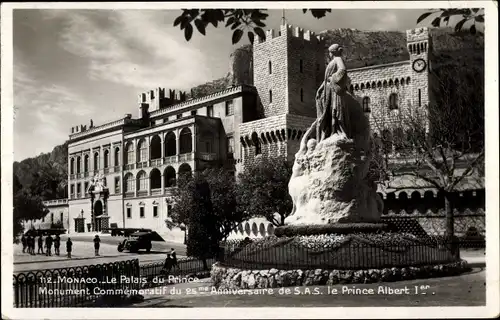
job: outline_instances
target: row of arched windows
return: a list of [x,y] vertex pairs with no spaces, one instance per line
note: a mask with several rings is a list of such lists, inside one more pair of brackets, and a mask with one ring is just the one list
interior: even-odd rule
[[[130,172],[125,175],[124,182],[124,192],[143,191],[148,191],[148,185],[150,189],[160,189],[162,186],[162,175],[160,170],[156,168],[151,170],[148,178],[147,173],[143,170],[138,173],[136,177]],[[171,187],[176,186],[177,180],[177,174],[175,170],[172,166],[168,166],[164,171],[163,175],[164,183],[164,187]],[[192,170],[189,164],[183,163],[179,168],[178,174],[181,175],[187,174],[191,174]]]
[[[157,159],[162,158],[161,138],[157,135],[151,138],[150,148],[148,148],[146,139],[139,140],[137,147],[137,154],[132,140],[125,145],[124,164],[131,164],[137,162],[143,162],[149,159]],[[70,174],[78,174],[84,172],[89,172],[90,159],[90,155],[87,154],[83,156],[83,163],[81,155],[70,159]],[[192,138],[192,134],[190,128],[183,128],[179,135],[179,154],[189,153],[193,151]],[[164,157],[173,156],[177,154],[177,141],[175,133],[171,131],[165,135],[164,148]],[[103,168],[109,168],[110,164],[110,150],[106,149],[103,153]],[[94,170],[100,170],[100,155],[98,151],[93,154]],[[121,165],[120,157],[120,147],[114,148],[114,165],[117,166]]]
[[[80,173],[84,172],[85,173],[90,171],[89,165],[90,163],[90,155],[86,153],[83,157],[83,172],[82,170],[82,156],[72,157],[70,160],[70,174]],[[100,156],[99,152],[94,152],[93,157],[93,170],[100,170]],[[103,161],[103,168],[109,168],[110,164],[110,152],[107,148],[103,153],[104,158]],[[119,147],[114,149],[114,162],[115,166],[120,165],[120,151]]]
[[[399,108],[398,97],[397,93],[391,93],[389,96],[388,100],[388,104],[387,106],[389,110],[394,110]],[[367,113],[371,112],[371,101],[369,97],[365,96],[362,100],[362,107],[364,112]]]
[[397,87],[400,85],[409,85],[411,81],[411,77],[406,77],[408,78],[394,79],[396,80],[390,79],[388,82],[387,80],[381,81],[380,80],[376,82],[375,81],[358,84],[354,84],[350,86],[350,91],[352,92],[360,90],[369,89],[383,88],[396,86]]

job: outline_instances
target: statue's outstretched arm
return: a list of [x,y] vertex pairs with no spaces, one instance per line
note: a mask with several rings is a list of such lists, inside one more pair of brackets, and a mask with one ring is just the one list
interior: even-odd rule
[[315,131],[316,125],[318,121],[318,119],[316,119],[312,124],[310,127],[304,134],[300,144],[300,150],[305,150],[305,149],[307,146],[307,141],[308,141],[310,137],[312,132]]

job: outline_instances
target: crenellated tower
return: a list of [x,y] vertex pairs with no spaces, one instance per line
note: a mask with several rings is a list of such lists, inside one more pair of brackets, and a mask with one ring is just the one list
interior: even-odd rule
[[316,116],[314,97],[315,93],[321,82],[325,68],[325,60],[324,56],[325,44],[324,39],[313,32],[289,25],[281,25],[279,31],[271,30],[266,31],[266,39],[257,38],[254,42],[253,48],[254,78],[254,84],[257,89],[265,117],[288,114],[312,117]]
[[166,88],[159,88],[143,93],[139,94],[138,101],[140,109],[139,113],[139,117],[142,118],[149,112],[157,110],[182,102],[186,100],[186,93],[181,91],[177,92],[174,90],[168,90],[168,92]]

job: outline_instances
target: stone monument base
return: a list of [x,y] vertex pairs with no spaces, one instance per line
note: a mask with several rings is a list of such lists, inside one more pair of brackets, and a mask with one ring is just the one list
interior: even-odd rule
[[[281,237],[273,236],[258,240],[241,248],[225,248],[225,259],[212,267],[211,276],[214,286],[220,289],[235,289],[270,288],[288,286],[317,285],[330,285],[340,283],[367,283],[383,281],[393,281],[454,275],[469,270],[468,264],[452,253],[447,244],[438,242],[429,237],[424,238],[401,232],[378,231],[361,228],[354,232],[345,226],[344,232],[287,236],[286,228]],[[333,224],[332,228],[339,227]]]

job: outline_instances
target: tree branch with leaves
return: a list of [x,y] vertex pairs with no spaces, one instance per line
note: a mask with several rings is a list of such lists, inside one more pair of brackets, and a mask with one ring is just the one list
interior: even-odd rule
[[[216,28],[223,24],[226,28],[230,28],[233,32],[232,37],[232,44],[237,44],[246,32],[249,42],[253,43],[256,35],[263,39],[266,38],[263,28],[266,27],[265,21],[269,15],[265,9],[183,9],[181,15],[174,20],[174,26],[179,26],[182,31],[187,42],[192,38],[195,27],[199,34],[206,35],[206,28],[210,25]],[[332,9],[303,9],[303,13],[310,11],[313,17],[319,19],[325,16]]]
[[462,17],[454,26],[455,32],[461,32],[465,28],[464,25],[468,22],[473,22],[469,29],[470,34],[482,33],[482,31],[478,29],[478,26],[484,26],[484,9],[478,8],[454,8],[452,9],[446,9],[430,10],[420,16],[417,20],[417,24],[433,16],[435,16],[430,24],[434,27],[448,26],[450,22],[450,17]]

